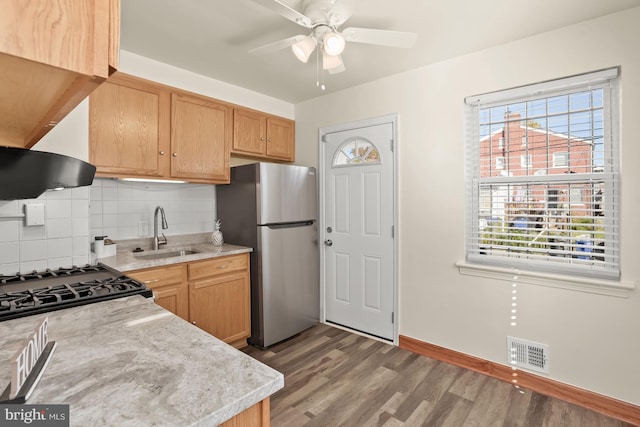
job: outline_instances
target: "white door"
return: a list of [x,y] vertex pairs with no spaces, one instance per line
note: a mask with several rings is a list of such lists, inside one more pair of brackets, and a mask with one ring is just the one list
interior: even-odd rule
[[393,227],[394,223],[394,167],[393,150],[394,122],[383,123],[324,133],[322,143],[324,202],[321,234],[323,242],[325,317],[327,321],[390,340],[394,339],[393,319],[395,288]]

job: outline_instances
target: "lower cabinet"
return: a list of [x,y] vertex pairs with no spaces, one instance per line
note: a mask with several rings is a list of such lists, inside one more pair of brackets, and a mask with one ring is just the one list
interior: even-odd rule
[[248,408],[227,421],[221,424],[220,427],[270,427],[270,399],[268,396],[267,398]]
[[237,255],[192,263],[188,264],[190,321],[195,325],[237,348],[244,347],[247,339],[250,335],[250,291],[249,258],[248,254]]
[[246,340],[250,335],[250,285],[249,254],[245,253],[180,264],[132,271],[125,274],[146,284],[154,293],[156,303],[236,348],[246,347]]
[[189,318],[189,304],[187,278],[187,268],[185,264],[179,264],[170,266],[153,268],[128,272],[126,274],[131,277],[144,283],[153,292],[156,303],[169,311],[186,320]]

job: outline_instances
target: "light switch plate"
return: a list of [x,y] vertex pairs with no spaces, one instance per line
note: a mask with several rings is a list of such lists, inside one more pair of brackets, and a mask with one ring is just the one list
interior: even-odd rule
[[44,204],[24,204],[25,216],[25,226],[40,226],[45,224]]

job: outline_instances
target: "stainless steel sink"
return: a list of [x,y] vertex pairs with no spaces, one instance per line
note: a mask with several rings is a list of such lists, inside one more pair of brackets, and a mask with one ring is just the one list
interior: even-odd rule
[[137,254],[133,255],[138,259],[151,260],[168,258],[189,255],[199,253],[199,251],[182,249],[183,250],[176,250],[157,252],[155,251],[147,253]]

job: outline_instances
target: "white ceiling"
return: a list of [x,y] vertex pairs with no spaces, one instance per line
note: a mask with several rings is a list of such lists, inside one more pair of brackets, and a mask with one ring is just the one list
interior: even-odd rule
[[[343,55],[346,71],[335,75],[325,74],[325,92],[316,87],[315,53],[306,65],[299,62],[288,48],[263,56],[254,56],[247,53],[249,49],[298,34],[308,34],[307,30],[251,0],[122,0],[121,49],[293,103],[302,101],[410,69],[437,62],[612,13],[640,6],[640,0],[531,0],[527,2],[508,0],[352,0],[352,17],[341,27],[362,27],[418,33],[418,41],[412,49],[399,49],[352,43],[348,43]],[[302,11],[303,0],[280,0],[294,9]]]

